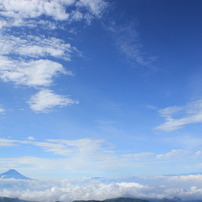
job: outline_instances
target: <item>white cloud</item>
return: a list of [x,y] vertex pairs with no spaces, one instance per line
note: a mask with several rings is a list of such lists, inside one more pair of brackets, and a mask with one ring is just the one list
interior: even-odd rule
[[193,151],[178,149],[174,149],[168,152],[163,154],[159,154],[155,157],[157,157],[157,159],[167,160],[169,159],[174,160],[179,159],[177,160],[181,159],[183,160],[200,158],[202,155],[202,151],[198,150],[200,151]]
[[46,152],[50,152],[58,155],[65,156],[76,155],[80,155],[84,156],[93,155],[98,151],[103,151],[104,153],[103,146],[104,141],[102,140],[93,139],[87,138],[73,140],[61,139],[50,139],[43,141],[36,141],[34,137],[29,137],[25,140],[4,139],[0,139],[0,146],[8,146],[27,145],[32,145],[41,148]]
[[[79,20],[83,20],[91,21],[95,17],[100,17],[107,5],[107,3],[103,0],[45,0],[34,0],[36,1],[28,0],[20,0],[22,1],[14,0],[0,0],[0,14],[3,18],[0,22],[0,27],[21,26],[28,26],[32,27],[38,25],[37,21],[30,21],[27,23],[29,19],[37,19],[42,16],[46,16],[56,21],[67,21],[71,22],[73,20],[78,20],[75,17],[75,12],[81,13]],[[49,24],[47,20],[48,25]]]
[[[173,131],[182,128],[183,126],[195,123],[202,123],[202,100],[200,100],[193,102],[189,103],[185,106],[174,106],[165,108],[160,110],[159,112],[161,116],[165,117],[165,122],[162,124],[156,127],[155,130],[169,131]],[[179,116],[176,118],[174,118],[174,116]]]
[[58,58],[62,58],[66,60],[70,60],[71,56],[74,52],[78,52],[75,47],[73,47],[68,43],[66,43],[62,40],[54,37],[46,38],[43,36],[36,36],[28,35],[19,37],[11,35],[5,34],[4,35],[0,35],[0,47],[1,45],[0,55],[7,55],[14,54],[23,57],[32,57],[36,58],[41,57],[45,57],[50,56]]
[[[0,187],[7,183],[11,188],[7,188],[1,189],[0,194],[4,196],[11,197],[17,197],[23,199],[34,201],[44,201],[46,202],[59,200],[61,201],[65,201],[69,202],[75,200],[82,200],[80,199],[87,200],[91,199],[98,200],[103,200],[108,198],[112,198],[120,196],[123,196],[127,194],[131,194],[131,196],[135,196],[137,193],[137,196],[141,196],[142,193],[138,194],[138,191],[143,192],[149,189],[151,189],[146,186],[136,183],[117,183],[105,184],[101,183],[91,180],[88,181],[84,180],[74,180],[67,180],[55,181],[33,181],[11,180],[1,180]],[[17,188],[18,186],[18,192],[16,188]]]
[[12,146],[15,146],[15,142],[13,140],[5,139],[0,139],[0,146],[7,146],[5,147],[10,146],[8,147]]
[[[202,155],[202,150],[198,149],[196,150],[174,149],[165,153],[156,153],[152,152],[140,153],[125,151],[120,152],[113,148],[108,143],[103,140],[87,138],[74,140],[64,139],[51,139],[40,141],[38,141],[32,138],[23,140],[0,139],[0,145],[6,151],[7,147],[17,147],[26,148],[31,146],[34,147],[34,157],[30,152],[30,156],[26,156],[18,158],[1,158],[0,163],[1,167],[9,169],[10,167],[19,168],[29,167],[30,170],[44,173],[46,176],[46,169],[51,173],[55,173],[57,169],[59,172],[56,177],[61,174],[63,176],[77,175],[88,176],[106,176],[110,175],[111,177],[115,176],[134,175],[144,175],[169,174],[193,172],[199,169]],[[47,158],[43,158],[40,156],[48,156]]]
[[3,113],[5,111],[1,106],[0,109],[0,113]]
[[[77,149],[78,152],[83,154],[84,155],[90,153],[96,152],[97,150],[101,149],[101,145],[103,142],[102,140],[98,140],[94,139],[84,138],[85,139],[72,140],[56,139],[50,139],[48,140],[49,144],[62,145],[66,147],[74,148],[78,148]],[[75,149],[74,150],[75,152]]]
[[32,29],[37,27],[42,29],[43,30],[53,30],[57,28],[63,29],[61,25],[56,22],[58,21],[41,20],[29,19],[25,20],[19,19],[12,19],[8,18],[10,19],[0,19],[0,29],[5,31],[6,30],[11,27],[26,27]]
[[62,24],[58,23],[58,21],[43,20],[38,19],[37,21],[34,19],[28,19],[24,21],[21,20],[20,23],[18,20],[16,24],[16,21],[7,21],[5,25],[4,23],[0,28],[18,27],[26,27],[31,29],[34,28],[34,29],[39,28],[43,30],[47,30],[46,31],[50,30],[63,29],[63,28]]
[[[99,162],[99,166],[106,166],[105,163],[112,162],[107,167],[125,167],[129,166],[134,167],[141,165],[141,166],[145,165],[149,163],[162,163],[162,161],[172,162],[179,161],[186,161],[188,160],[193,162],[193,166],[196,166],[196,164],[200,159],[202,155],[202,151],[199,149],[190,150],[180,149],[173,149],[165,153],[157,154],[153,152],[137,153],[128,152],[123,154],[121,154],[109,147],[104,140],[87,138],[73,140],[63,139],[49,139],[42,141],[36,141],[36,139],[32,137],[28,137],[26,140],[4,139],[0,139],[0,146],[4,147],[11,146],[19,146],[23,147],[23,145],[31,145],[42,149],[47,152],[61,156],[66,157],[71,157],[72,163],[81,161],[79,164],[83,162],[83,161],[87,159],[92,161],[96,167],[96,163]],[[114,165],[111,165],[113,161]]]
[[18,85],[24,85],[33,87],[40,86],[47,86],[51,85],[53,81],[53,77],[58,75],[59,73],[72,75],[72,73],[70,72],[65,71],[65,70],[61,64],[48,60],[31,60],[27,62],[25,61],[18,61],[10,59],[6,57],[0,57],[0,79],[1,79],[6,82],[12,82]]
[[31,136],[27,137],[28,140],[35,140],[35,138]]
[[[64,175],[68,171],[74,173],[84,173],[88,175],[94,173],[99,173],[112,168],[113,169],[119,167],[119,163],[113,153],[110,153],[108,149],[105,148],[103,141],[85,138],[86,139],[70,140],[48,140],[44,141],[26,140],[14,140],[0,139],[1,145],[2,147],[19,146],[28,145],[35,146],[35,152],[37,149],[37,147],[43,151],[49,152],[49,157],[51,154],[51,158],[44,158],[31,156],[25,157],[7,159],[5,158],[0,160],[1,167],[9,168],[11,166],[17,168],[25,166],[28,166],[32,169],[40,170],[44,171],[48,169],[51,172],[55,172],[57,169],[62,171]],[[40,155],[41,157],[41,150]]]
[[53,108],[57,106],[61,107],[64,106],[68,106],[73,104],[77,104],[79,102],[64,96],[55,94],[53,91],[47,89],[43,89],[36,94],[32,96],[28,103],[29,104],[31,109],[37,112],[47,112],[51,110]]
[[[1,31],[0,38],[0,79],[5,82],[11,82],[17,85],[22,85],[30,87],[49,87],[53,82],[55,77],[61,74],[73,75],[71,71],[66,71],[61,63],[54,61],[55,58],[57,58],[69,61],[74,53],[79,54],[78,50],[69,43],[61,39],[55,37],[51,37],[52,34],[47,32],[43,35],[37,33],[41,33],[41,29],[48,31],[47,30],[59,28],[64,29],[70,22],[83,20],[90,23],[92,19],[101,17],[107,5],[106,0],[24,0],[0,0],[0,27]],[[64,96],[58,95],[47,89],[45,89],[32,96],[28,103],[32,110],[39,112],[46,112],[57,106],[68,106],[79,102]],[[37,27],[39,29],[33,29]]]
[[171,118],[169,117],[176,113],[181,111],[185,108],[177,106],[171,106],[173,107],[169,107],[159,110],[159,112],[161,115],[162,116],[168,119]]
[[156,157],[160,159],[166,160],[167,159],[171,159],[175,158],[174,159],[182,157],[185,158],[183,157],[188,157],[189,154],[191,154],[187,151],[181,150],[172,150],[172,151],[162,154],[158,154]]
[[42,15],[46,15],[51,17],[56,20],[65,20],[69,17],[68,13],[66,13],[65,9],[64,2],[71,4],[76,2],[72,0],[68,1],[63,1],[57,0],[59,1],[51,0],[52,1],[46,0],[33,0],[35,1],[29,0],[20,0],[22,1],[14,0],[1,0],[0,3],[1,12],[0,13],[3,16],[13,18],[20,18],[18,19],[25,18],[36,18]]
[[59,155],[66,156],[71,155],[73,151],[71,147],[68,148],[67,146],[63,144],[59,144],[48,142],[33,142],[33,145],[43,148],[44,151],[53,153]]
[[129,182],[124,182],[124,180],[119,182],[114,182],[111,178],[111,182],[105,183],[98,181],[100,180],[86,179],[78,179],[70,180],[72,179],[54,180],[24,180],[4,179],[0,181],[0,195],[14,198],[17,197],[21,199],[33,201],[42,201],[46,202],[59,201],[65,201],[70,202],[76,200],[102,200],[106,199],[119,197],[124,196],[129,196],[133,198],[156,199],[162,199],[164,198],[173,199],[176,197],[180,198],[183,200],[200,200],[202,196],[202,188],[201,190],[202,182],[202,176],[200,175],[195,176],[192,175],[188,176],[166,177],[143,178],[139,178],[140,183],[135,181]]
[[[60,74],[72,75],[72,72],[65,70],[61,64],[50,60],[45,60],[39,59],[41,60],[19,61],[13,60],[6,57],[0,57],[0,79],[6,82],[12,82],[17,85],[22,85],[30,87],[45,87],[49,86],[53,83],[53,79]],[[28,103],[31,109],[37,112],[46,112],[50,111],[54,107],[68,106],[72,104],[77,104],[78,102],[71,99],[62,95],[58,95],[47,89],[45,89],[40,91],[36,94],[32,96]]]
[[106,1],[100,0],[79,0],[76,5],[80,7],[86,7],[90,12],[91,13],[96,16],[99,17],[100,17],[102,13],[106,7],[107,5]]
[[168,141],[172,144],[174,142],[181,146],[181,147],[190,148],[190,149],[195,148],[200,148],[202,145],[202,137],[198,137],[190,135],[183,135],[181,136],[171,137],[167,137],[167,141]]
[[146,160],[147,161],[149,157],[150,159],[152,155],[153,156],[154,153],[150,152],[144,152],[142,153],[138,153],[126,154],[122,155],[123,158],[130,159],[133,161],[142,161]]

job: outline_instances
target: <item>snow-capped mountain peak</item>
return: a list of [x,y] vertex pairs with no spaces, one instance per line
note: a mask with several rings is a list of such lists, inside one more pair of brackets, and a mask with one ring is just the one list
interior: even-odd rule
[[29,178],[23,175],[14,169],[11,169],[7,171],[1,174],[0,173],[0,178],[3,179],[20,179],[29,180],[32,178]]

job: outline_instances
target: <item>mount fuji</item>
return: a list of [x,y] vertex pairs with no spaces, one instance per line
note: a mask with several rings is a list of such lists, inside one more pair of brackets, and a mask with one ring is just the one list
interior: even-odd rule
[[25,176],[18,172],[14,169],[12,169],[8,170],[8,171],[1,174],[0,175],[0,179],[19,179],[28,180],[32,180],[32,179]]

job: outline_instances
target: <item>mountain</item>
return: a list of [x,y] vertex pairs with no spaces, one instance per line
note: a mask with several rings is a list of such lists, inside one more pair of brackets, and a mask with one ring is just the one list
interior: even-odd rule
[[10,178],[15,179],[20,179],[27,180],[31,180],[31,178],[29,178],[21,174],[14,169],[12,169],[8,170],[8,171],[1,174],[0,175],[0,179],[12,179]]
[[31,201],[21,200],[17,198],[12,198],[4,197],[0,197],[0,202],[29,202]]
[[[184,201],[179,198],[175,197],[171,199],[164,198],[162,199],[146,199],[148,200],[140,199],[128,198],[124,197],[121,197],[117,198],[102,200],[77,200],[72,202],[202,202],[202,200],[184,200]],[[60,201],[55,201],[58,202]]]
[[107,199],[102,201],[96,200],[85,200],[87,201],[83,200],[78,200],[72,202],[148,202],[150,201],[139,199],[135,199],[131,198],[119,197],[121,198]]

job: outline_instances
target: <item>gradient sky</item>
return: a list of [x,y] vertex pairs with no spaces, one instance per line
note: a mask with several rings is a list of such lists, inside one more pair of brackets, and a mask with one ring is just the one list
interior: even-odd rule
[[10,168],[14,168],[30,177],[41,178],[82,177],[111,177],[146,176],[200,172],[202,168],[202,90],[201,86],[202,64],[202,11],[202,1],[198,0],[69,0],[0,0],[0,130],[0,171],[4,172]]

